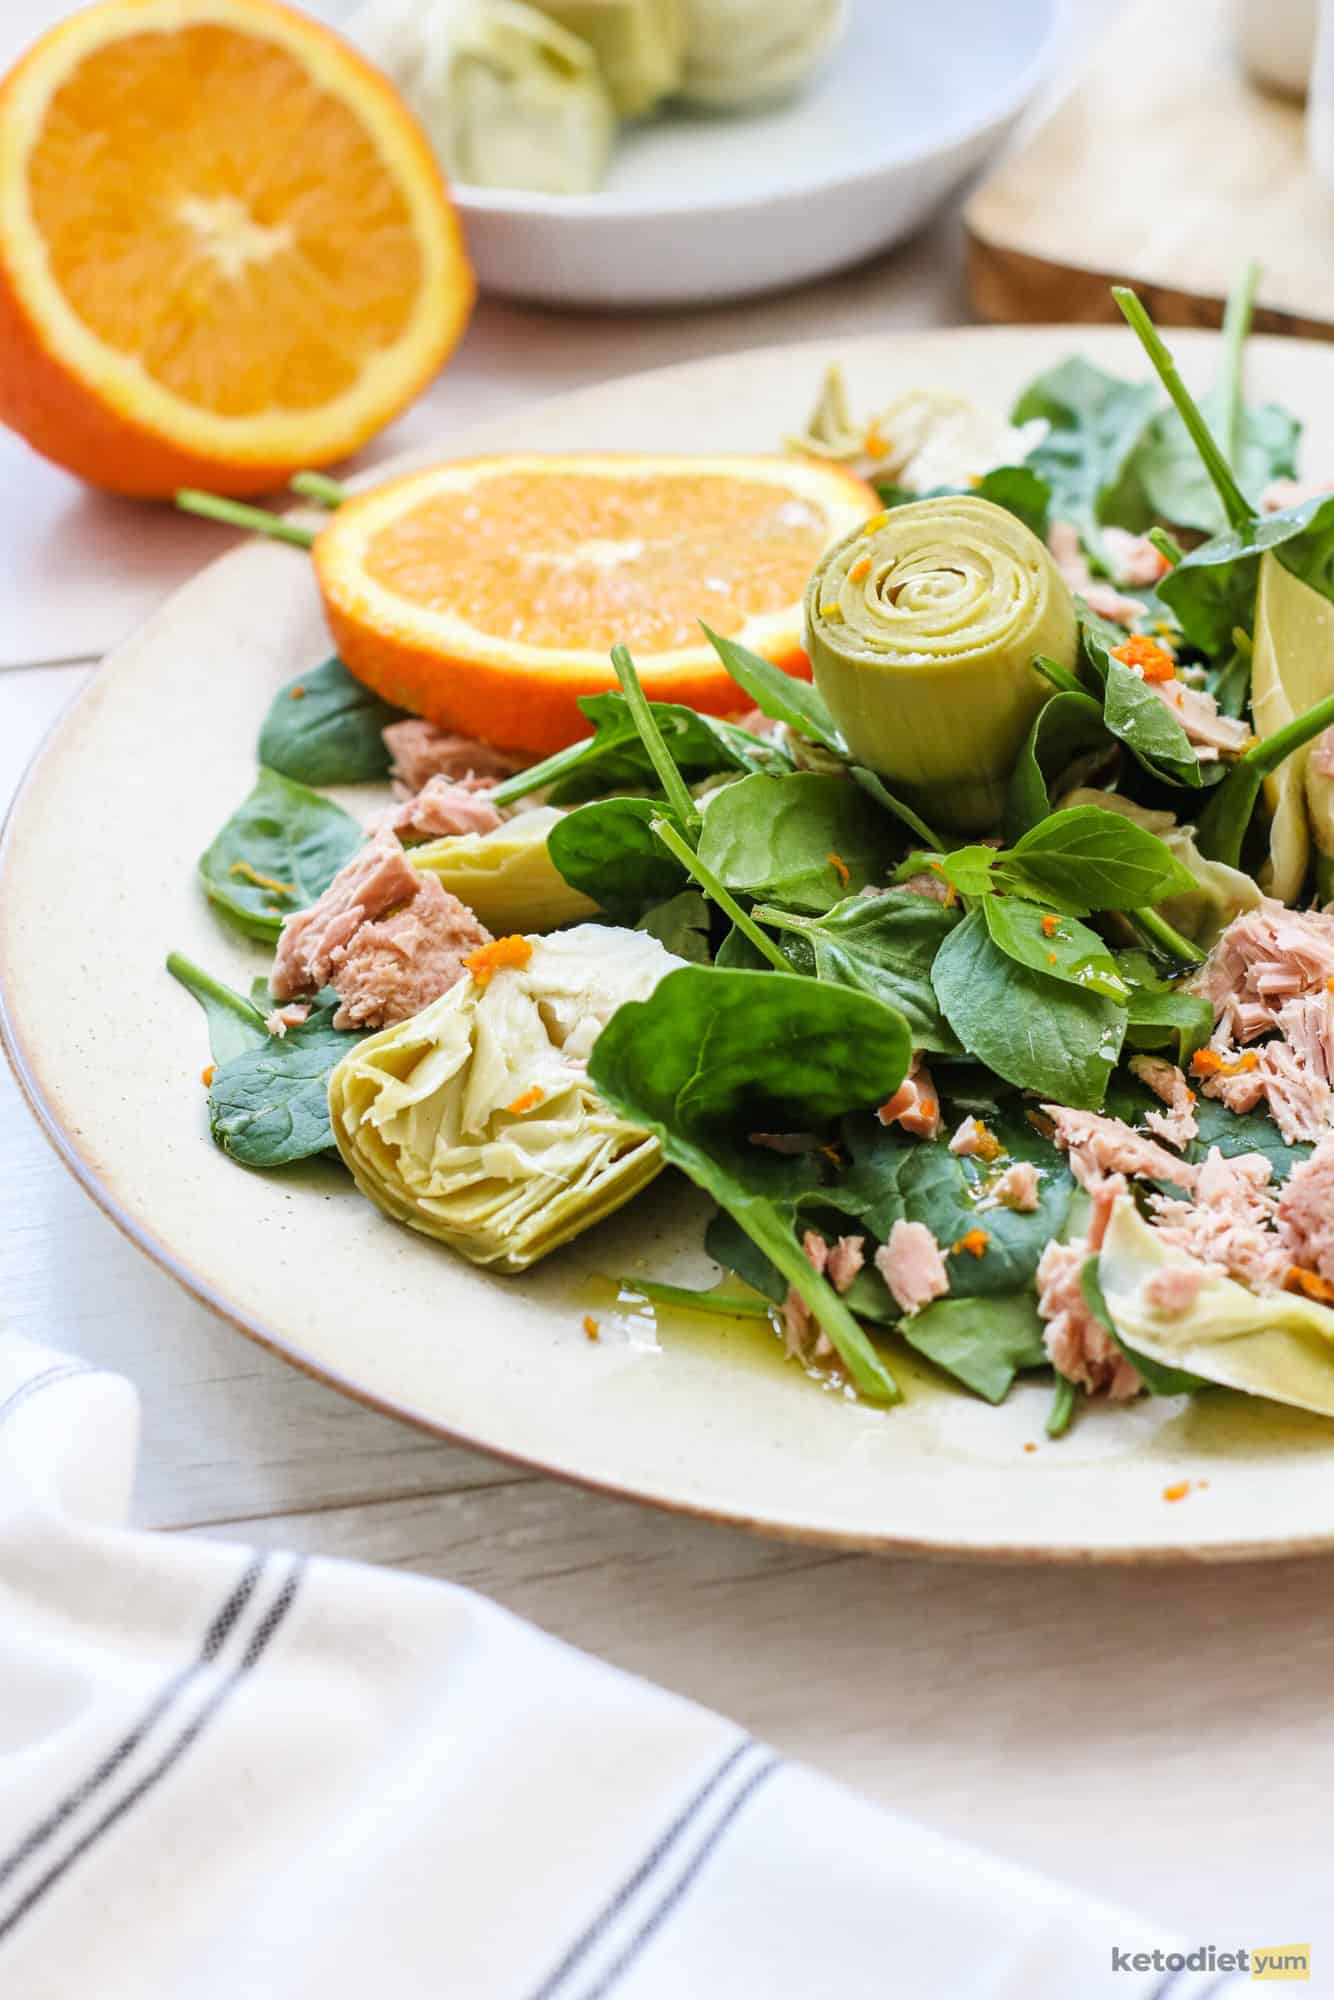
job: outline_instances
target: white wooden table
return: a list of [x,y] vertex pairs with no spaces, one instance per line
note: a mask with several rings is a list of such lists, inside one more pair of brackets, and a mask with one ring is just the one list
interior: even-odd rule
[[[132,1249],[66,1175],[0,1072],[0,1321],[127,1373],[140,1388],[145,1418],[136,1514],[143,1523],[410,1567],[475,1587],[576,1644],[730,1713],[789,1752],[926,1821],[1124,1901],[1218,1946],[1315,1939],[1316,1991],[1334,1992],[1334,1932],[1325,1848],[1334,1778],[1334,1565],[1320,1561],[1220,1570],[991,1569],[845,1557],[787,1548],[587,1495],[403,1429],[308,1381],[210,1317]],[[88,656],[113,643],[172,583],[227,539],[202,526],[88,495],[0,435],[0,804],[7,799],[44,730],[92,672]],[[691,317],[598,319],[484,306],[448,375],[380,444],[388,452],[537,396],[662,361],[796,337],[928,324],[964,318],[952,219],[904,252],[811,293]],[[41,0],[18,0],[32,21],[61,10]]]

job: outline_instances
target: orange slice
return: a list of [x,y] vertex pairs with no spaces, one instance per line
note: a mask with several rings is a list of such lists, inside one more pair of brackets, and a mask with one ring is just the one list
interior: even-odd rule
[[0,417],[45,454],[98,486],[157,497],[189,484],[237,495],[268,490],[299,466],[323,464],[352,450],[398,412],[436,371],[462,333],[474,290],[457,220],[425,138],[387,83],[335,34],[274,0],[103,0],[44,35],[0,84]]
[[334,639],[349,669],[390,702],[507,749],[544,754],[588,733],[577,697],[618,686],[608,655],[618,641],[629,646],[648,695],[725,716],[749,705],[701,634],[700,619],[794,673],[810,674],[802,643],[801,595],[823,550],[882,505],[871,488],[839,467],[784,457],[603,456],[503,456],[460,461],[394,480],[344,505],[315,541],[314,559]]

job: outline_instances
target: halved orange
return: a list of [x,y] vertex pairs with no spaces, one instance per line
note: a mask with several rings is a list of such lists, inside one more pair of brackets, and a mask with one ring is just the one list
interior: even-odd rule
[[596,454],[501,456],[459,461],[390,481],[342,506],[315,541],[314,558],[333,637],[348,668],[387,699],[445,726],[509,749],[544,754],[588,733],[577,697],[617,686],[608,653],[620,641],[630,648],[648,695],[724,716],[749,705],[700,632],[700,620],[796,674],[810,674],[802,643],[801,599],[810,573],[829,544],[870,516],[881,504],[873,489],[841,468],[794,458]]
[[158,497],[188,484],[236,495],[272,489],[298,466],[325,464],[351,451],[400,410],[441,365],[462,332],[475,292],[458,222],[425,137],[385,80],[335,34],[275,0],[103,0],[45,34],[0,84],[0,417],[43,453],[100,487]]

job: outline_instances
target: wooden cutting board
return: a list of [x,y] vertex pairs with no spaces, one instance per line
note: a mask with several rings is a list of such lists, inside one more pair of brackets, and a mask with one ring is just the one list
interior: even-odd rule
[[1303,107],[1251,85],[1233,49],[1228,0],[1134,0],[1099,47],[1076,87],[973,194],[965,210],[970,296],[980,315],[992,320],[1096,322],[1118,317],[1107,290],[1112,281],[1132,283],[1163,323],[1216,325],[1229,284],[1249,256],[1265,266],[1256,324],[1267,330],[1334,340],[1334,192],[1317,178],[1306,157]]

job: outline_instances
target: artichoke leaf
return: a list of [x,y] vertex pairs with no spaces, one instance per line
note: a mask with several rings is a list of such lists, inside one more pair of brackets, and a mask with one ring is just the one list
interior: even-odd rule
[[547,806],[521,812],[488,833],[447,836],[410,850],[412,866],[436,875],[444,887],[465,903],[494,935],[541,933],[594,916],[599,905],[566,882],[548,853],[548,839],[553,827],[569,816],[561,809]]
[[[1328,1415],[1334,1415],[1334,1309],[1288,1292],[1255,1294],[1211,1265],[1205,1265],[1161,1241],[1140,1215],[1131,1196],[1122,1196],[1116,1203],[1098,1260],[1098,1280],[1118,1337],[1129,1348],[1162,1365],[1187,1371],[1209,1382]],[[1147,1300],[1146,1287],[1158,1271],[1182,1265],[1205,1273],[1194,1303],[1183,1313],[1167,1314]]]
[[[1334,604],[1289,570],[1274,553],[1265,553],[1260,561],[1252,673],[1252,711],[1256,732],[1265,739],[1334,692]],[[1271,816],[1269,857],[1261,878],[1268,892],[1288,904],[1299,896],[1310,864],[1312,838],[1319,853],[1334,856],[1334,785],[1312,760],[1312,745],[1295,751],[1265,782],[1264,793]]]
[[507,1272],[520,1272],[618,1209],[651,1181],[664,1164],[659,1140],[610,1109],[588,1080],[587,1059],[603,1027],[624,1001],[645,999],[680,962],[647,933],[584,925],[531,942],[528,963],[498,970],[483,982],[467,977],[413,1018],[360,1042],[335,1068],[328,1090],[334,1139],[360,1190],[388,1216],[448,1245],[473,1262]]

